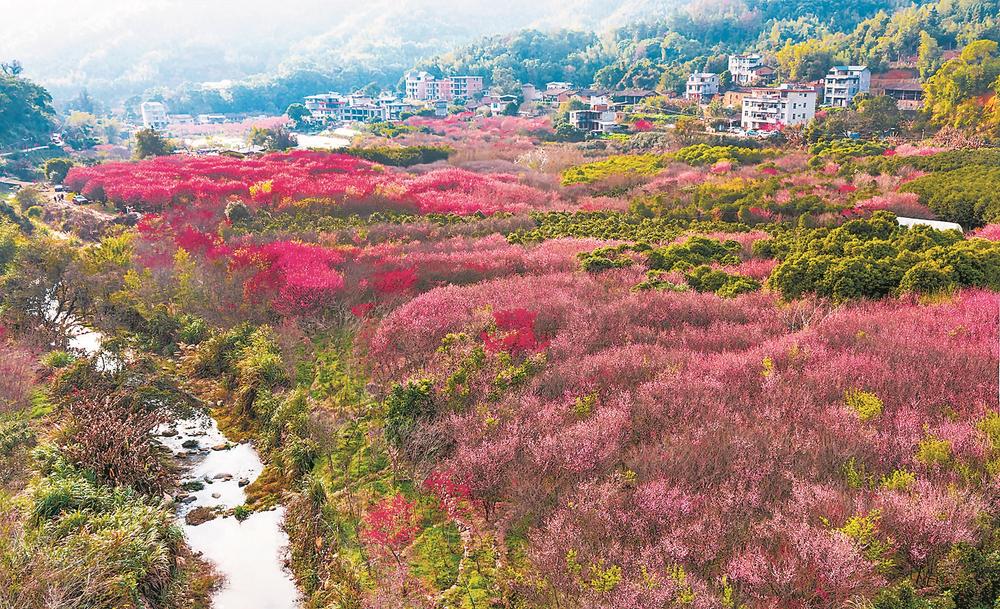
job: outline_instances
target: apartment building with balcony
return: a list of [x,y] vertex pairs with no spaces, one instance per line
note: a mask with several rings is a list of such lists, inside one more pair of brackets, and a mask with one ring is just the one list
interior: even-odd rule
[[382,95],[377,98],[359,94],[344,95],[333,92],[307,96],[303,102],[311,114],[311,119],[323,122],[371,122],[400,120],[404,112],[417,110],[419,106],[411,102],[397,99],[394,95],[388,94]]
[[733,83],[740,86],[747,86],[756,82],[756,76],[754,70],[763,65],[763,57],[759,54],[751,53],[749,54],[742,54],[730,55],[728,59],[728,70],[732,77]]
[[691,73],[686,83],[685,97],[690,100],[701,102],[706,102],[719,93],[720,79],[718,74],[705,72]]
[[449,101],[458,98],[467,99],[482,92],[484,87],[483,78],[479,76],[453,76],[437,79],[425,71],[411,71],[406,74],[404,79],[405,95],[407,99],[422,101],[445,100]]
[[817,92],[814,88],[796,85],[785,84],[775,88],[764,88],[754,89],[744,95],[742,102],[741,127],[746,130],[772,131],[784,127],[805,124],[815,116]]
[[593,135],[617,133],[623,129],[619,113],[606,103],[592,103],[588,109],[571,111],[569,115],[569,121],[574,127]]
[[835,66],[830,69],[824,81],[824,103],[829,106],[846,107],[850,105],[856,95],[870,91],[871,74],[867,66],[855,65],[847,65],[845,66]]
[[342,120],[343,112],[343,108],[347,106],[348,102],[347,98],[337,93],[330,92],[308,96],[304,99],[304,106],[310,111],[312,119],[320,121],[338,121]]

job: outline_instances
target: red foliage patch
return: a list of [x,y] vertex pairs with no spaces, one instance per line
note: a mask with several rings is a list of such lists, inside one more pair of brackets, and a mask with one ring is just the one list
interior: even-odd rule
[[402,495],[398,494],[392,497],[384,499],[377,504],[365,515],[361,535],[362,539],[369,543],[387,550],[395,556],[413,541],[419,529],[414,523],[414,510],[415,502],[407,501]]
[[333,304],[333,299],[345,285],[343,275],[335,268],[349,257],[348,251],[295,242],[282,241],[259,245],[251,245],[238,248],[231,257],[230,268],[235,271],[247,269],[252,273],[244,285],[244,296],[249,301],[257,301],[268,297],[273,308],[280,314],[298,314]]
[[506,351],[513,354],[541,351],[547,347],[549,341],[539,341],[535,334],[534,327],[537,313],[523,309],[497,310],[493,315],[494,321],[498,331],[497,335],[492,335],[487,332],[483,332],[481,337],[487,350],[495,352],[500,351]]

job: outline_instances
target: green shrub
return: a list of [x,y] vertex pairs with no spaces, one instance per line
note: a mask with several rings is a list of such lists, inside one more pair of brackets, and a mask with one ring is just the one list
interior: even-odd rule
[[392,387],[389,395],[386,400],[387,417],[385,435],[390,444],[398,448],[402,447],[418,422],[434,415],[436,410],[433,398],[433,382],[428,379],[409,380],[405,385],[396,383]]
[[730,274],[718,269],[714,269],[707,265],[700,265],[684,275],[690,286],[698,292],[713,292],[721,297],[732,298],[742,294],[757,291],[761,286],[760,282],[752,278],[737,274]]
[[614,155],[601,160],[568,168],[562,173],[562,184],[566,186],[576,184],[590,184],[617,175],[637,177],[638,176],[649,176],[658,173],[667,163],[668,157],[657,154],[640,154],[638,155]]
[[694,166],[711,165],[726,160],[741,164],[757,163],[768,157],[774,156],[778,151],[772,149],[764,150],[730,145],[724,146],[714,146],[704,143],[700,143],[680,149],[674,154],[674,158],[678,161]]
[[250,219],[252,215],[248,207],[243,201],[236,200],[227,203],[224,213],[227,220],[232,224],[239,224]]
[[900,282],[900,291],[905,293],[932,294],[951,290],[955,284],[953,278],[954,272],[951,267],[944,265],[938,260],[928,259],[913,265],[903,276]]
[[665,272],[656,270],[651,270],[646,272],[646,279],[632,288],[636,291],[655,290],[659,291],[682,292],[690,291],[690,287],[686,284],[682,283],[678,284],[664,278]]
[[881,591],[874,598],[871,605],[872,609],[931,609],[932,605],[924,599],[918,596],[911,582],[906,579],[895,586]]
[[42,171],[46,179],[55,184],[61,184],[69,171],[75,164],[71,159],[63,157],[47,159],[43,164]]
[[973,165],[942,172],[937,172],[922,176],[908,182],[901,187],[899,191],[916,193],[924,203],[942,219],[957,223],[967,229],[989,223],[1000,222],[1000,199],[997,195],[1000,190],[1000,167]]
[[246,345],[240,350],[235,365],[235,388],[234,397],[238,411],[257,419],[260,415],[254,407],[257,397],[260,392],[288,384],[288,380],[281,354],[275,342],[273,332],[269,326],[261,326],[250,335]]
[[35,440],[35,434],[28,421],[16,415],[5,414],[0,416],[0,456],[9,457],[19,446],[27,446],[33,444]]
[[419,146],[376,146],[361,148],[354,147],[343,149],[340,152],[385,165],[400,167],[408,167],[413,165],[430,163],[445,160],[455,151],[448,146],[417,145]]
[[844,400],[847,407],[856,413],[862,422],[867,422],[880,416],[883,409],[883,402],[873,393],[857,390],[849,390],[845,392]]
[[739,254],[741,247],[737,242],[731,240],[724,242],[698,235],[694,235],[682,243],[677,243],[653,250],[649,253],[649,265],[651,269],[670,271],[674,270],[685,271],[699,265],[714,263],[725,265],[736,264],[740,262]]
[[882,572],[889,571],[893,566],[894,562],[891,555],[893,545],[891,540],[884,540],[879,537],[879,524],[881,520],[881,513],[876,509],[864,515],[851,516],[839,530],[850,539],[866,559]]
[[60,369],[67,367],[74,362],[76,358],[66,351],[56,350],[57,351],[52,351],[45,355],[42,360],[43,364],[51,368]]
[[209,327],[205,320],[197,317],[185,315],[180,318],[180,328],[177,334],[177,341],[188,344],[198,344],[205,340],[209,333]]
[[195,374],[201,377],[209,378],[235,373],[235,362],[240,352],[249,342],[255,328],[249,324],[242,324],[227,331],[214,334],[200,344],[193,360]]
[[245,504],[241,504],[233,509],[233,514],[237,521],[243,522],[253,514],[253,510]]
[[[174,516],[160,507],[148,504],[142,496],[128,490],[100,485],[86,474],[67,465],[56,457],[53,469],[33,487],[29,498],[32,530],[23,555],[41,564],[50,563],[59,566],[59,578],[48,582],[59,594],[75,594],[74,600],[80,607],[135,607],[150,606],[150,600],[159,599],[176,580],[175,557],[184,536],[174,524]],[[21,561],[13,567],[31,569]],[[7,560],[11,558],[0,553],[0,559]]]
[[782,261],[768,278],[768,285],[788,301],[810,293],[840,301],[863,298],[878,298],[905,292],[934,293],[960,286],[986,287],[1000,291],[1000,243],[979,239],[966,240],[956,231],[938,231],[925,226],[900,227],[891,213],[881,211],[864,220],[854,220],[834,229],[800,229],[775,233],[774,238],[753,249],[757,254],[770,253]]
[[813,156],[808,163],[812,167],[818,167],[829,161],[842,162],[852,158],[880,155],[884,153],[888,146],[881,142],[846,139],[835,139],[819,142],[810,146],[809,152]]
[[615,268],[625,268],[633,264],[633,260],[623,252],[630,248],[627,246],[618,246],[614,247],[600,248],[591,252],[582,252],[577,255],[581,270],[594,273]]
[[1000,167],[1000,148],[961,148],[925,155],[881,157],[870,160],[866,169],[877,173],[888,172],[894,172],[904,167],[908,167],[926,172],[946,172],[973,166],[990,167]]
[[284,474],[290,478],[297,478],[311,471],[320,455],[319,445],[313,439],[294,436],[281,451],[281,460]]
[[430,589],[441,591],[448,589],[457,582],[460,562],[462,555],[462,541],[457,527],[452,521],[425,529],[414,541],[411,554],[411,566],[413,575],[426,584]]
[[903,469],[897,469],[881,479],[881,487],[888,490],[904,491],[905,492],[911,490],[916,481],[916,475]]
[[950,441],[943,439],[939,439],[932,436],[928,436],[919,443],[915,459],[920,462],[928,466],[941,466],[947,464],[951,458],[952,445]]

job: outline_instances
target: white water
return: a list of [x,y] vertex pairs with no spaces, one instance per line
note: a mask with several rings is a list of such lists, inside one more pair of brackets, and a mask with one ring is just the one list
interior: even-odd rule
[[[264,467],[255,449],[248,443],[231,443],[219,429],[216,421],[203,412],[196,414],[163,426],[159,431],[176,430],[175,434],[158,438],[176,456],[184,471],[183,482],[199,481],[205,486],[202,490],[180,491],[180,495],[190,495],[192,500],[177,503],[177,517],[190,547],[212,563],[225,580],[213,596],[213,609],[294,609],[300,606],[300,595],[286,567],[288,537],[282,526],[284,514],[283,508],[254,513],[241,523],[234,516],[218,517],[198,525],[187,525],[183,518],[197,507],[217,508],[222,513],[244,503],[246,496],[240,481],[247,483],[256,479]],[[101,334],[85,328],[70,339],[70,348],[92,355],[99,351],[102,339]],[[199,442],[197,447],[186,448],[182,445],[191,439]],[[229,447],[220,451],[211,449],[223,445]]]
[[[281,507],[273,510],[253,513],[241,523],[233,516],[219,517],[198,525],[182,525],[191,548],[213,563],[226,581],[214,596],[213,605],[216,609],[292,609],[300,605],[298,592],[284,564],[287,557],[288,538],[282,526],[284,513]],[[205,485],[201,490],[187,491],[194,501],[178,503],[178,517],[182,519],[192,510],[199,507],[215,508],[221,512],[243,504],[246,498],[241,482],[253,482],[262,471],[263,465],[255,449],[248,443],[234,444],[222,451],[211,448],[230,444],[213,418],[202,413],[173,425],[178,434],[160,439],[187,468],[182,482],[199,482]],[[184,448],[183,444],[191,440],[199,442],[198,448]]]

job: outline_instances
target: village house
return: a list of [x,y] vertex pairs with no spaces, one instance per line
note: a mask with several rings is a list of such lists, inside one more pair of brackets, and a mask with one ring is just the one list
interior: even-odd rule
[[172,114],[168,116],[168,120],[170,125],[192,125],[196,124],[196,120],[194,116],[190,114]]
[[610,92],[610,96],[611,100],[614,104],[618,104],[626,106],[633,106],[648,98],[658,96],[654,91],[643,89],[631,88]]
[[569,119],[571,124],[578,129],[594,135],[617,133],[622,128],[618,120],[618,113],[606,106],[596,106],[589,109],[571,111]]
[[871,94],[876,95],[884,95],[896,99],[897,106],[901,111],[914,112],[923,108],[923,88],[916,70],[911,68],[897,68],[881,73],[871,74]]
[[169,123],[166,106],[162,102],[146,101],[139,106],[144,128],[160,131],[165,130]]
[[742,116],[741,125],[743,129],[769,131],[784,127],[805,124],[815,116],[817,92],[814,88],[797,85],[784,84],[776,88],[758,88],[745,95],[742,101]]
[[518,99],[516,95],[509,94],[503,95],[493,96],[490,105],[490,110],[493,115],[505,113],[510,104],[516,104]]
[[718,74],[702,72],[697,72],[690,75],[686,84],[685,97],[690,100],[701,102],[711,99],[714,95],[718,94],[720,81]]
[[750,70],[751,74],[750,83],[757,86],[761,86],[771,84],[776,79],[777,73],[775,69],[769,66],[763,65],[759,65]]
[[309,109],[313,119],[322,122],[372,122],[401,120],[402,113],[415,110],[420,107],[413,103],[401,100],[390,94],[381,95],[377,98],[359,94],[344,95],[333,92],[306,96],[304,105]]
[[537,89],[532,83],[526,83],[521,86],[522,97],[525,102],[534,102],[542,99],[542,92]]
[[347,104],[347,98],[337,93],[330,92],[308,96],[304,100],[305,107],[310,111],[312,119],[320,121],[342,121],[343,109]]
[[740,88],[736,89],[732,89],[724,93],[722,97],[722,103],[725,107],[730,108],[741,109],[743,104],[744,97],[751,92],[747,89]]
[[870,92],[870,84],[871,74],[867,66],[855,65],[845,65],[841,66],[835,66],[830,69],[824,81],[824,103],[829,106],[846,107],[850,105],[857,94]]
[[756,76],[753,70],[763,65],[763,58],[760,54],[752,53],[750,54],[742,54],[730,55],[728,59],[728,70],[731,74],[733,83],[740,86],[754,85]]
[[207,125],[212,124],[226,124],[226,116],[223,114],[214,113],[216,114],[199,114],[198,119],[199,124]]

